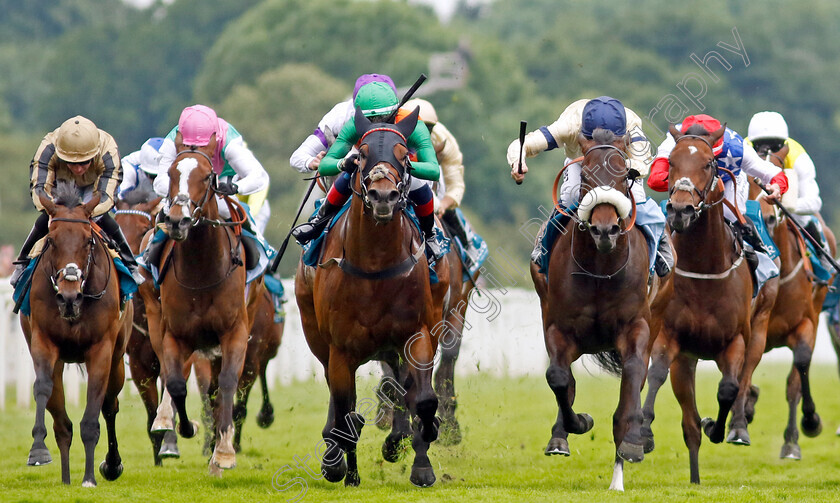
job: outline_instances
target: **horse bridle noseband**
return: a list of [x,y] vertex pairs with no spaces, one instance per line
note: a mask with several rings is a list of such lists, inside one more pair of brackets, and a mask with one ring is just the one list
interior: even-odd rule
[[396,169],[399,175],[399,179],[394,176],[390,169],[385,177],[394,184],[400,195],[396,208],[402,209],[406,207],[411,181],[411,174],[405,161],[400,161],[393,153],[393,147],[399,144],[407,146],[407,141],[404,135],[396,129],[388,127],[377,127],[369,130],[362,135],[359,146],[366,144],[372,146],[364,141],[367,136],[374,132],[388,132],[396,134],[402,140],[402,144],[395,140],[388,146],[384,140],[384,135],[380,135],[376,147],[378,151],[388,151],[383,160],[377,156],[368,156],[376,162],[366,162],[364,170],[358,169],[353,172],[354,177],[363,176],[359,184],[361,189],[357,192],[355,188],[355,180],[350,184],[355,195],[359,196],[367,209],[372,208],[369,200],[367,183],[371,181],[371,174],[374,167],[384,162],[389,164]]
[[[52,222],[59,222],[80,223],[87,224],[91,229],[90,236],[88,241],[90,245],[86,265],[84,271],[80,270],[77,264],[71,262],[64,267],[51,274],[44,271],[49,278],[52,286],[55,292],[59,292],[58,282],[63,272],[65,280],[73,282],[81,280],[80,288],[83,298],[88,298],[96,300],[100,299],[106,292],[109,281],[106,281],[105,286],[102,291],[97,294],[88,294],[84,293],[86,283],[89,276],[90,269],[95,262],[94,253],[94,248],[96,241],[92,223],[90,220],[59,217],[49,219]],[[109,266],[109,280],[110,278],[111,270]]]
[[[700,190],[696,187],[692,187],[694,192],[698,197],[700,202],[695,208],[695,216],[699,217],[702,213],[719,204],[723,203],[725,196],[722,191],[720,199],[711,203],[707,203],[706,200],[713,188],[718,182],[722,182],[718,174],[718,169],[723,169],[728,172],[732,177],[734,183],[734,174],[730,171],[723,168],[719,168],[714,153],[714,148],[708,139],[702,136],[685,134],[675,141],[676,144],[685,139],[697,139],[702,141],[709,147],[712,152],[712,158],[704,167],[711,169],[713,174],[704,188]],[[669,188],[669,201],[673,193],[679,190],[687,190],[676,186]]]
[[[623,177],[630,182],[626,187],[624,195],[630,199],[632,206],[632,222],[626,228],[621,230],[620,234],[625,234],[633,228],[635,221],[635,200],[632,194],[632,188],[635,180],[628,165],[629,158],[626,152],[615,146],[610,144],[598,145],[593,146],[586,151],[581,159],[581,164],[585,159],[586,155],[595,150],[602,149],[611,149],[617,151],[622,158],[624,162],[626,174]],[[574,219],[578,224],[580,230],[587,230],[590,226],[589,222],[584,222],[575,215]],[[611,168],[608,163],[603,163],[602,166],[610,172]],[[582,193],[579,200],[583,199]]]

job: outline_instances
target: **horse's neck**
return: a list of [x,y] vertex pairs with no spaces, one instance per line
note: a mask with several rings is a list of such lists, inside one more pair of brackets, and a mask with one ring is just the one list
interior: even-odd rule
[[787,217],[778,222],[774,230],[773,239],[779,252],[780,262],[781,262],[780,273],[783,277],[795,267],[798,261],[800,255],[798,247],[798,242],[793,230],[789,226]]
[[407,238],[406,232],[407,220],[402,214],[402,210],[396,210],[391,221],[386,224],[377,224],[371,216],[365,214],[363,204],[358,198],[354,198],[345,221],[346,227],[344,231],[344,249],[346,258],[356,265],[369,265],[373,267],[381,267],[393,265],[395,258],[403,258],[405,254],[403,245]]
[[724,218],[722,205],[715,205],[700,215],[697,220],[685,231],[677,236],[674,242],[678,260],[687,269],[697,273],[712,272],[718,272],[722,264],[727,266],[733,258],[733,237]]

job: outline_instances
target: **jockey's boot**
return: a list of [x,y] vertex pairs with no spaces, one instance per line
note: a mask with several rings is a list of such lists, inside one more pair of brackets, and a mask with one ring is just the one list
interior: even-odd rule
[[291,232],[293,237],[302,245],[304,245],[321,234],[334,215],[340,210],[341,206],[333,205],[326,198],[313,219],[297,226]]
[[469,252],[472,246],[468,239],[466,231],[459,217],[454,209],[449,209],[444,212],[441,217],[442,222],[452,236],[458,239],[462,245],[464,249],[466,257],[465,260],[467,267],[471,267],[473,263],[472,258]]
[[434,218],[434,212],[426,216],[418,216],[419,223],[424,236],[425,246],[425,251],[428,262],[432,263],[438,260],[442,256],[441,249],[437,241],[434,230],[435,221]]
[[142,284],[145,280],[144,276],[140,273],[138,264],[134,254],[127,242],[121,229],[113,218],[110,213],[105,213],[98,219],[97,223],[108,235],[116,247],[121,259],[131,274],[133,279],[138,285]]
[[13,263],[15,264],[15,270],[10,279],[10,283],[14,288],[19,281],[22,274],[30,262],[29,254],[36,243],[41,239],[48,234],[49,227],[49,216],[43,211],[36,220],[31,230],[22,247],[18,257]]
[[745,242],[752,246],[757,252],[761,252],[767,254],[769,252],[762,241],[760,236],[754,224],[750,218],[745,216],[746,224],[736,224],[743,240]]
[[663,233],[659,241],[656,254],[654,267],[656,274],[660,277],[666,276],[670,273],[674,266],[674,258],[667,234]]
[[808,223],[804,227],[805,231],[817,242],[820,243],[821,247],[823,250],[831,252],[826,240],[825,236],[820,227],[821,227],[816,217],[808,218]]

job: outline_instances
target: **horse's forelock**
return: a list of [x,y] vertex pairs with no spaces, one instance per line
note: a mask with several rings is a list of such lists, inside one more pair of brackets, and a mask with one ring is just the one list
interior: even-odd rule
[[708,131],[703,125],[699,124],[694,124],[687,129],[684,133],[685,135],[708,136],[712,134],[712,132]]
[[596,128],[593,132],[592,138],[599,145],[607,145],[611,144],[619,138],[616,134],[609,130],[601,128]]
[[74,183],[70,181],[60,180],[52,192],[52,197],[55,204],[71,208],[82,204],[81,198]]
[[152,183],[147,179],[144,178],[142,182],[134,189],[129,192],[122,198],[124,202],[132,206],[143,203],[148,202],[157,197],[157,195],[154,191]]

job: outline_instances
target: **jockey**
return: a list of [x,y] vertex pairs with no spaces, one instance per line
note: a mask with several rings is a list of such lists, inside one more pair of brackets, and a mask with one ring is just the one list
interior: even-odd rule
[[[160,148],[161,157],[158,167],[158,174],[154,181],[154,188],[158,195],[167,197],[169,190],[169,169],[177,155],[175,141],[177,134],[181,133],[183,145],[207,146],[212,136],[216,135],[216,150],[212,160],[213,170],[221,176],[217,186],[218,194],[233,195],[238,194],[249,196],[263,192],[262,202],[269,183],[269,176],[263,167],[246,145],[240,133],[230,124],[217,116],[214,110],[203,105],[194,105],[183,109],[178,123],[165,138]],[[230,211],[227,205],[222,203],[221,196],[217,194],[219,214],[226,219],[231,219]],[[259,240],[262,240],[261,230],[252,228]],[[230,173],[230,178],[224,181],[221,178]]]
[[[754,176],[767,185],[770,192],[768,198],[777,199],[787,191],[788,183],[787,178],[781,169],[769,162],[761,159],[751,145],[747,144],[737,132],[726,127],[724,134],[712,147],[718,166],[730,169],[736,176],[737,195],[730,176],[724,172],[719,172],[724,184],[724,197],[731,202],[734,200],[740,213],[745,215],[750,183],[746,175]],[[664,192],[669,191],[669,156],[676,143],[670,132],[659,148],[648,179],[648,186],[655,191]],[[686,117],[676,128],[684,134],[694,126],[709,132],[717,131],[722,125],[719,121],[705,114]],[[753,249],[769,259],[759,235],[755,228],[755,223],[745,216],[747,226],[739,226],[739,231],[743,238]],[[728,208],[724,206],[724,217],[731,222],[737,222],[736,217]],[[756,257],[745,247],[748,259],[754,262],[761,260]]]
[[45,194],[49,197],[58,180],[73,181],[81,195],[83,202],[89,202],[97,192],[101,199],[92,212],[91,217],[113,241],[124,263],[138,284],[143,283],[143,278],[137,269],[135,258],[119,226],[109,212],[115,203],[116,193],[122,179],[122,174],[116,142],[108,133],[100,129],[90,120],[80,115],[67,120],[58,128],[46,135],[38,148],[30,165],[30,191],[35,207],[41,212],[23,246],[15,263],[16,267],[10,281],[14,287],[30,261],[29,255],[36,242],[48,234],[49,217],[40,203],[39,195]]
[[[630,163],[630,171],[639,176],[645,176],[649,171],[651,146],[641,129],[642,122],[638,115],[626,107],[617,99],[605,95],[591,100],[581,99],[569,105],[555,122],[525,136],[524,157],[533,157],[541,152],[562,146],[565,151],[567,168],[564,172],[564,180],[560,190],[560,203],[567,208],[575,209],[580,201],[581,165],[573,160],[584,155],[578,140],[580,135],[591,139],[594,129],[603,128],[628,139],[627,153]],[[673,267],[674,261],[670,245],[664,232],[664,217],[655,202],[647,197],[642,184],[634,181],[630,188],[637,207],[637,224],[647,229],[645,233],[657,244],[654,268],[660,277],[667,275]],[[517,139],[508,146],[507,161],[511,168],[511,176],[517,181],[523,180],[528,169],[523,157],[521,167],[523,173],[519,174],[520,145]],[[547,225],[543,225],[531,259],[537,264],[542,251],[542,237]]]
[[[296,227],[291,234],[302,244],[316,237],[344,204],[352,194],[351,175],[357,167],[357,156],[345,157],[361,137],[356,131],[354,121],[350,120],[346,123],[339,133],[337,139],[319,165],[320,175],[331,176],[341,174],[330,189],[324,202],[313,219]],[[441,253],[434,232],[434,207],[433,192],[426,181],[437,181],[440,175],[440,169],[427,127],[422,121],[418,121],[413,133],[407,139],[408,148],[414,150],[418,160],[410,164],[411,181],[408,195],[414,205],[425,242],[427,255],[432,261],[440,257]],[[381,122],[389,118],[397,108],[399,101],[393,89],[385,82],[371,82],[360,87],[353,104],[359,108],[365,116],[373,122]],[[400,109],[397,114],[397,121],[409,113],[406,109]]]
[[118,197],[121,201],[128,193],[147,182],[150,186],[155,176],[156,176],[160,157],[159,150],[164,138],[157,137],[153,137],[144,142],[140,149],[129,154],[123,157],[121,161],[123,172],[123,179],[118,190]]
[[828,249],[819,219],[815,217],[822,207],[819,187],[816,180],[814,163],[803,147],[796,141],[788,136],[788,127],[782,115],[776,112],[764,111],[755,114],[750,120],[746,142],[754,147],[760,155],[779,152],[786,144],[790,149],[784,160],[784,171],[788,177],[791,188],[780,201],[790,212],[794,219],[822,244],[824,249]]
[[[405,103],[404,108],[408,110],[420,109],[420,118],[426,125],[429,130],[432,143],[441,172],[441,178],[436,182],[430,184],[435,192],[436,200],[436,213],[449,227],[462,243],[466,251],[473,247],[467,237],[467,232],[455,210],[459,207],[465,191],[463,157],[457,141],[454,136],[438,119],[436,111],[432,104],[422,99],[412,99]],[[472,259],[468,253],[468,260]]]

